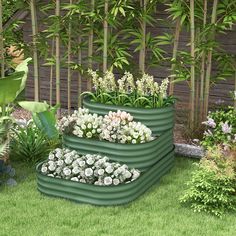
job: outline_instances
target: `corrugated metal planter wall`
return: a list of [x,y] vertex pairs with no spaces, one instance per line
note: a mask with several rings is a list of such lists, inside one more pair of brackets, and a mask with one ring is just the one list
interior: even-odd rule
[[91,102],[89,98],[88,97],[84,97],[83,102],[83,107],[89,109],[91,113],[95,113],[101,115],[105,115],[110,111],[115,111],[120,110],[125,111],[131,114],[134,118],[136,120],[141,122],[151,129],[154,135],[159,135],[168,130],[173,129],[174,125],[174,107],[172,106],[161,108],[152,109],[138,108],[123,106],[110,105],[99,103]]
[[136,168],[142,170],[146,170],[152,166],[169,152],[173,149],[173,134],[171,129],[154,140],[150,142],[139,144],[129,144],[113,143],[106,141],[102,141],[91,139],[81,138],[74,136],[63,136],[63,145],[68,148],[76,151],[81,154],[88,154],[86,153],[95,154],[99,154],[107,156],[111,160],[126,164],[132,168]]
[[38,190],[43,193],[51,196],[64,198],[78,202],[84,203],[88,203],[98,205],[114,205],[125,204],[136,199],[141,195],[161,178],[164,174],[170,170],[173,165],[174,159],[174,152],[172,151],[152,166],[149,170],[145,172],[136,180],[132,182],[126,184],[122,184],[117,186],[97,186],[89,184],[86,184],[75,182],[68,180],[59,179],[42,175],[40,171],[42,163],[37,166],[37,174]]

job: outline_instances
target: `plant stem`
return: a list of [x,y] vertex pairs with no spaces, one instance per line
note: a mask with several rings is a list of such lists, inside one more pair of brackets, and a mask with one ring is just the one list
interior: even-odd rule
[[33,52],[33,56],[34,74],[34,99],[35,101],[39,101],[40,99],[40,91],[39,72],[39,65],[38,60],[37,41],[38,27],[37,20],[37,13],[35,0],[31,0],[30,3],[31,14],[32,28],[32,34]]
[[[50,85],[50,89],[49,87],[50,91],[50,99],[49,97],[50,106],[52,106],[53,92],[53,65],[51,65],[50,68],[50,83],[49,81]],[[51,50],[51,55],[53,58],[54,53],[55,41],[53,37],[52,41]]]
[[105,16],[103,24],[104,32],[104,37],[103,42],[104,40],[103,44],[104,42],[103,49],[103,70],[104,74],[107,70],[107,66],[108,52],[108,0],[105,0],[104,8],[104,12]]
[[[93,62],[92,58],[93,54],[93,41],[94,35],[93,28],[94,26],[92,21],[90,24],[91,29],[90,27],[88,42],[88,67],[91,69],[93,69]],[[88,79],[87,82],[87,87],[88,91],[91,91],[92,89],[92,83],[91,79]],[[91,0],[91,11],[93,12],[94,10],[95,4],[94,0]]]
[[[206,58],[205,51],[203,51],[202,54],[201,68],[200,75],[200,99],[199,97],[200,104],[199,117],[199,121],[201,122],[203,121],[203,117],[204,111],[203,112],[204,102],[204,88],[205,70],[205,63]],[[207,19],[207,0],[204,0],[203,19],[203,29],[205,28]],[[204,37],[203,40],[205,41]]]
[[5,65],[4,58],[4,46],[3,31],[3,11],[2,0],[0,0],[0,52],[1,68],[1,77],[3,78],[5,75],[5,70],[4,63]]
[[146,12],[146,10],[147,0],[140,0],[140,5],[143,10],[144,15],[142,20],[141,21],[140,25],[142,34],[142,43],[139,55],[139,69],[142,74],[145,72],[145,62],[146,46],[146,20],[144,19]]
[[191,130],[192,130],[194,126],[194,111],[195,106],[194,102],[195,98],[195,66],[194,62],[195,58],[195,32],[194,13],[194,0],[190,0],[190,17],[191,43],[190,41],[191,47],[191,61],[192,59],[191,66],[191,70],[190,89],[190,109],[189,126]]
[[[206,118],[208,112],[209,102],[209,97],[210,81],[212,66],[212,52],[213,48],[210,48],[208,52],[207,59],[206,75],[205,79],[205,83],[204,100],[204,108],[203,119],[207,119]],[[211,24],[214,25],[216,21],[217,14],[217,10],[218,0],[214,0],[213,4],[211,20]],[[215,37],[215,30],[213,29],[210,36],[210,39],[213,41]]]
[[[172,75],[176,74],[175,73],[176,61],[178,48],[179,42],[180,33],[181,29],[181,19],[179,18],[177,18],[175,32],[174,40],[173,51],[172,59],[174,62],[171,67],[171,69]],[[169,95],[173,95],[174,91],[174,85],[173,81],[175,77],[171,76],[170,80]]]
[[[58,31],[55,38],[56,48],[56,103],[59,104],[60,104],[60,72],[60,38],[59,33]],[[60,0],[56,0],[56,13],[55,11],[57,18],[58,16],[58,22],[59,24],[60,10]],[[58,117],[61,114],[60,109],[58,109]]]
[[[80,97],[82,90],[82,83],[81,78],[82,80],[81,76],[81,72],[79,70],[78,72],[78,107],[81,107],[81,95]],[[81,46],[82,39],[81,41],[81,36],[79,36],[78,39],[79,48],[78,51],[78,63],[81,68],[82,59]]]
[[[72,29],[71,20],[73,19],[69,19],[68,38],[68,49],[67,47],[68,59],[67,57],[68,61],[67,60],[68,64],[67,73],[68,79],[67,89],[68,101],[68,113],[70,116],[71,110],[71,79],[72,75],[71,70],[71,39]],[[73,4],[73,0],[70,0],[69,3],[71,5]]]

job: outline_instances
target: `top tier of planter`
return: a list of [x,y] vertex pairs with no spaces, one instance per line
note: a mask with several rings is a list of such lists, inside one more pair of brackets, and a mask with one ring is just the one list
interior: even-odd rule
[[93,102],[86,96],[83,100],[83,107],[89,109],[90,113],[95,113],[101,115],[105,115],[110,111],[116,111],[118,110],[125,111],[131,114],[134,118],[136,120],[141,122],[151,129],[154,136],[155,135],[156,136],[161,134],[168,130],[172,129],[174,126],[174,108],[175,107],[171,106],[160,108],[151,109],[147,108],[139,108],[124,106],[111,105]]

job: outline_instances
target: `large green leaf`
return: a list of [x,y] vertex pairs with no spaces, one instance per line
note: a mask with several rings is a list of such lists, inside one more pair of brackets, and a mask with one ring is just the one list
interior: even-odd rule
[[49,139],[53,139],[58,137],[59,135],[58,130],[56,128],[56,119],[55,114],[51,111],[45,111],[43,112],[37,113],[36,115],[40,121],[43,132],[47,135]]
[[9,104],[10,103],[14,101],[18,94],[22,81],[22,77],[24,76],[24,72],[16,72],[10,75],[11,76],[5,77],[0,79],[0,106]]
[[40,102],[22,101],[18,103],[21,107],[33,113],[38,113],[43,112],[48,110],[50,106],[46,103]]

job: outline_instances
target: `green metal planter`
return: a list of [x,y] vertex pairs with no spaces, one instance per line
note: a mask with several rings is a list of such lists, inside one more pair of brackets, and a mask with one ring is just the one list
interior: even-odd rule
[[91,113],[95,113],[101,115],[105,115],[110,111],[115,111],[120,110],[128,112],[134,117],[134,119],[141,122],[151,129],[154,135],[159,135],[164,132],[173,128],[174,126],[174,107],[172,106],[161,108],[151,109],[139,108],[123,106],[109,105],[100,103],[92,102],[90,100],[88,96],[85,96],[83,100],[83,107],[89,109]]
[[41,162],[37,167],[37,180],[38,190],[43,193],[50,196],[65,198],[71,200],[81,203],[87,203],[97,205],[117,205],[129,203],[137,198],[141,195],[160,179],[163,175],[171,169],[174,163],[174,152],[173,150],[163,158],[156,163],[147,171],[141,174],[141,176],[136,180],[132,182],[126,184],[122,184],[117,186],[98,186],[87,184],[75,182],[68,180],[59,179],[42,175],[40,171],[42,164]]
[[132,168],[136,168],[142,170],[146,170],[152,166],[169,152],[173,149],[173,137],[172,130],[169,130],[154,140],[150,142],[139,144],[128,144],[112,143],[107,141],[103,141],[91,139],[81,138],[74,136],[63,136],[63,145],[68,148],[72,150],[76,150],[79,154],[100,154],[104,156],[108,156],[111,160],[126,164]]

